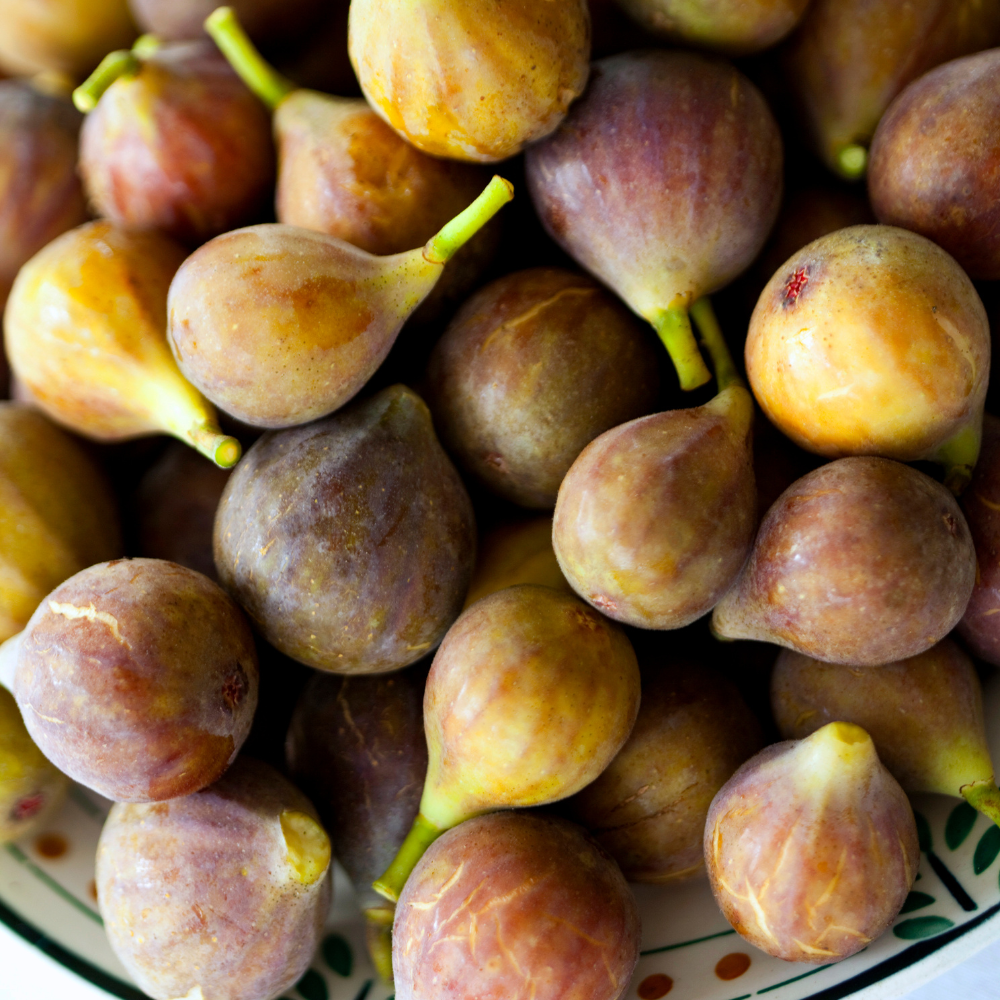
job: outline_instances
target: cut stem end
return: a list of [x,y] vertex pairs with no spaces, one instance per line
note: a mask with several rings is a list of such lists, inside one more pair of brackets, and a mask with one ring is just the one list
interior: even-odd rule
[[859,180],[864,177],[867,169],[868,153],[866,148],[857,144],[851,144],[840,149],[836,155],[837,168],[842,177],[849,180]]
[[424,258],[431,263],[445,263],[497,213],[499,209],[512,200],[514,196],[514,186],[505,179],[495,175],[486,188],[472,204],[443,227],[425,246],[423,253]]
[[393,903],[397,902],[408,877],[429,846],[445,831],[429,821],[420,813],[417,817],[393,861],[385,873],[372,885],[376,892]]
[[391,985],[393,981],[392,956],[392,928],[394,913],[394,908],[388,906],[383,908],[370,908],[365,911],[366,923],[366,945],[375,970],[384,983]]
[[120,77],[133,76],[139,71],[141,63],[134,53],[128,50],[118,50],[107,54],[87,80],[73,91],[73,102],[77,109],[83,113],[88,113],[93,110],[107,89]]
[[978,811],[982,813],[1000,827],[1000,790],[993,779],[988,779],[960,787],[961,795]]

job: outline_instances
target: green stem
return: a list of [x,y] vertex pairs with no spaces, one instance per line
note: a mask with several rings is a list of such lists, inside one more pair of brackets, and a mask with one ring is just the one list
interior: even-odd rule
[[976,421],[963,427],[951,438],[938,448],[932,457],[936,461],[945,466],[944,484],[957,496],[961,494],[972,478],[973,470],[978,459],[981,443],[980,423]]
[[221,468],[230,468],[238,462],[242,452],[242,446],[236,438],[221,433],[218,428],[206,423],[202,425],[195,425],[182,435],[194,448]]
[[426,260],[432,263],[445,263],[505,205],[514,198],[514,186],[505,179],[495,175],[485,189],[470,206],[449,222],[425,244],[423,255]]
[[864,177],[867,168],[868,152],[866,148],[858,144],[852,144],[842,147],[836,154],[836,163],[838,172],[847,180],[858,180]]
[[712,360],[718,386],[720,392],[734,384],[742,385],[743,381],[738,372],[709,299],[703,296],[692,305],[690,314],[696,325]]
[[392,902],[397,902],[407,879],[415,866],[433,841],[445,831],[429,821],[420,813],[415,820],[396,856],[386,871],[373,885],[375,891]]
[[79,111],[87,113],[93,110],[106,90],[120,77],[136,75],[140,67],[140,61],[133,52],[126,50],[117,50],[107,54],[87,80],[73,91],[73,102]]
[[133,45],[131,51],[138,59],[143,60],[149,58],[162,47],[164,41],[154,34],[147,33],[140,36]]
[[681,388],[685,390],[692,390],[710,381],[711,375],[698,349],[691,327],[690,319],[686,308],[682,306],[673,306],[656,312],[652,317],[647,317],[653,325],[665,346],[676,369]]
[[371,907],[365,910],[366,924],[366,945],[374,967],[380,978],[388,985],[393,984],[392,955],[392,928],[394,916],[394,907]]
[[971,783],[960,788],[961,795],[976,809],[1000,826],[1000,791],[992,778]]
[[289,93],[298,89],[297,85],[280,74],[264,60],[243,29],[231,8],[223,6],[213,11],[204,22],[205,29],[215,42],[233,68],[252,92],[273,111]]

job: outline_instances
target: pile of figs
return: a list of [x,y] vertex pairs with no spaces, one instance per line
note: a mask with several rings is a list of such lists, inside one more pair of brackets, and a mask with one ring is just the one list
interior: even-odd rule
[[231,0],[0,0],[0,307],[3,311],[0,424],[0,673],[0,814],[0,841],[38,833],[74,780],[114,801],[96,856],[97,899],[111,945],[134,980],[153,1000],[271,1000],[301,980],[322,935],[338,860],[355,886],[372,963],[400,1000],[617,1000],[629,990],[642,935],[632,884],[707,878],[722,913],[748,942],[782,960],[826,964],[858,953],[894,922],[917,875],[921,845],[909,793],[956,795],[1000,825],[1000,793],[985,736],[981,681],[1000,664],[1000,434],[989,378],[993,329],[1000,323],[1000,0]]

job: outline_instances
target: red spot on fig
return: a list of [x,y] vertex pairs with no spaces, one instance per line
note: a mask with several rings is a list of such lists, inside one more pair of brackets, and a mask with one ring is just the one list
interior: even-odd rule
[[673,980],[665,974],[654,974],[643,979],[639,985],[637,992],[641,1000],[658,1000],[670,992],[673,986]]
[[617,609],[617,605],[615,601],[603,595],[592,595],[590,598],[591,603],[601,609],[613,612]]
[[249,685],[247,675],[241,665],[237,663],[235,669],[224,680],[222,688],[222,697],[227,707],[233,712],[246,695]]
[[43,792],[39,792],[19,800],[14,806],[11,812],[11,819],[15,822],[20,822],[25,821],[39,813],[45,802],[45,796]]
[[795,303],[809,279],[809,268],[805,266],[795,270],[785,283],[782,301],[782,307],[787,308]]

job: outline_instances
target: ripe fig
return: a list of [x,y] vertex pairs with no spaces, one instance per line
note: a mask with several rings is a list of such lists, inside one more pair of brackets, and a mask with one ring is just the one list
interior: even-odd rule
[[746,940],[773,956],[795,962],[830,963],[857,953],[886,930],[902,906],[916,876],[920,853],[915,818],[904,791],[880,762],[870,737],[860,726],[834,721],[804,740],[773,744],[745,763],[721,789],[710,806],[703,843],[712,890],[726,918]]
[[799,479],[778,498],[763,520],[750,555],[737,580],[713,612],[712,628],[720,637],[766,640],[827,662],[873,666],[917,655],[941,640],[961,619],[973,588],[977,563],[969,529],[954,497],[942,485],[908,466],[882,458],[854,457],[831,462]]
[[465,997],[546,1000],[616,1000],[625,993],[639,956],[640,926],[634,898],[616,865],[580,829],[565,821],[518,813],[500,813],[469,820],[441,836],[417,865],[399,901],[393,932],[393,964],[396,994],[399,1000],[460,1000]]
[[66,580],[42,601],[20,637],[12,689],[30,734],[45,755],[68,776],[117,802],[152,802],[192,793],[216,780],[234,760],[249,731],[257,699],[258,666],[251,632],[239,608],[216,584],[192,570],[160,560],[128,559],[95,565]]
[[265,638],[285,654],[309,666],[341,673],[377,673],[395,670],[417,661],[436,647],[460,611],[475,561],[475,527],[471,503],[458,475],[435,437],[429,411],[414,392],[397,384],[322,421],[260,437],[229,481],[217,513],[214,535],[215,557],[219,578],[247,612]]

